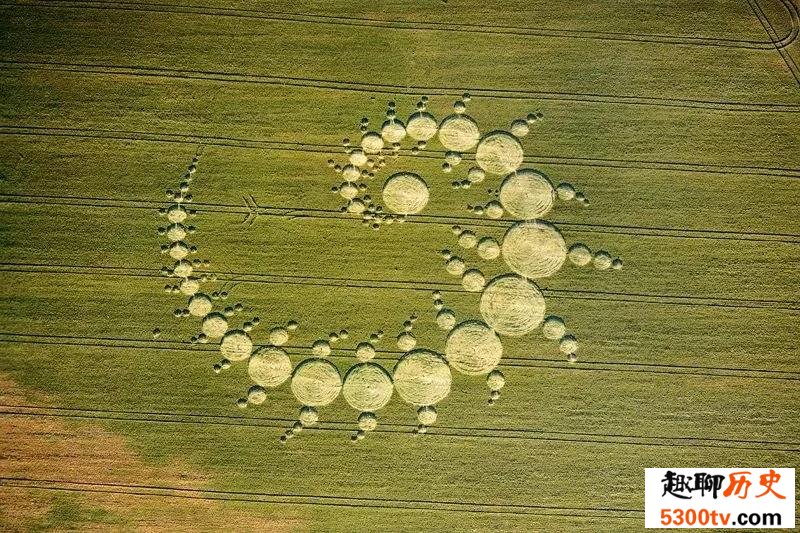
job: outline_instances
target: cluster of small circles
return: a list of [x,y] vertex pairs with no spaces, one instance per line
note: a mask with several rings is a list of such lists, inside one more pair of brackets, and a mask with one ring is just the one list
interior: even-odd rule
[[382,340],[385,334],[383,330],[378,330],[377,332],[370,334],[369,338],[369,342],[373,343],[377,343],[381,340]]
[[515,119],[511,124],[510,130],[511,134],[518,138],[526,136],[530,130],[530,126],[535,124],[542,120],[544,116],[542,112],[529,113],[525,119]]
[[584,193],[576,191],[573,185],[562,181],[556,188],[556,193],[559,199],[563,201],[576,201],[585,206],[589,206],[589,200]]
[[413,324],[411,321],[407,321],[404,325],[404,330],[397,335],[396,340],[396,344],[398,349],[403,352],[408,352],[415,348],[417,344],[417,340],[412,332]]
[[[445,157],[445,161],[442,165],[442,171],[446,173],[452,172],[453,168],[461,163],[463,156],[460,152],[450,150],[446,152]],[[471,183],[469,179],[463,181],[467,184],[464,188],[468,188]]]
[[[220,362],[214,364],[213,369],[215,373],[219,373],[223,370],[228,370],[231,366],[232,362],[224,357]],[[246,400],[243,406],[240,400],[236,403],[241,409],[247,406]]]
[[285,443],[299,433],[305,428],[314,426],[318,423],[319,417],[318,411],[315,407],[309,406],[303,406],[300,411],[300,413],[297,421],[293,423],[292,427],[285,432],[279,439],[281,443]]
[[501,389],[505,386],[505,375],[498,369],[494,369],[487,375],[486,382],[490,392],[490,396],[488,401],[489,405],[493,405],[499,398]]
[[462,276],[466,269],[466,265],[463,259],[453,254],[450,250],[445,249],[440,253],[445,261],[445,270],[450,274],[456,276]]
[[443,299],[440,291],[437,290],[432,292],[433,302],[433,308],[437,311],[436,318],[436,323],[439,328],[445,331],[450,331],[456,326],[456,314],[450,309],[445,307]]
[[[172,268],[162,267],[162,274],[171,275],[183,278],[189,278],[194,268],[206,265],[208,260],[195,260],[191,261],[186,259],[190,254],[197,254],[197,248],[183,241],[187,235],[195,233],[196,229],[191,225],[183,225],[187,218],[196,216],[197,212],[193,209],[188,209],[182,204],[192,202],[192,197],[189,191],[190,184],[196,171],[200,155],[196,155],[187,169],[182,175],[178,191],[166,190],[167,198],[175,203],[167,207],[159,208],[159,214],[166,217],[170,224],[165,227],[158,227],[158,234],[167,238],[171,242],[160,246],[161,254],[167,254],[176,261]],[[174,287],[170,287],[169,291],[175,294]]]
[[[168,198],[177,202],[169,207],[160,209],[160,213],[167,216],[170,225],[158,228],[158,234],[170,240],[172,244],[160,246],[162,253],[167,253],[177,261],[172,268],[166,266],[161,268],[161,274],[165,276],[174,276],[180,278],[179,283],[164,285],[164,291],[169,294],[182,294],[188,297],[187,307],[175,309],[173,313],[174,317],[186,317],[193,316],[202,318],[204,324],[203,331],[189,340],[193,343],[207,343],[209,339],[221,337],[227,329],[227,320],[223,317],[232,315],[237,309],[241,311],[241,304],[226,308],[222,313],[212,313],[214,300],[227,299],[228,295],[227,291],[215,291],[209,295],[199,292],[202,283],[217,280],[216,273],[203,273],[198,276],[193,274],[195,268],[208,267],[211,261],[205,259],[188,260],[186,257],[197,252],[197,247],[187,244],[184,240],[188,234],[193,234],[196,230],[194,226],[182,224],[186,218],[195,214],[193,210],[184,209],[182,203],[192,201],[188,192],[200,158],[198,153],[181,177],[179,192],[167,191]],[[160,337],[160,330],[155,329],[154,338]],[[219,329],[219,321],[224,325],[224,329]]]
[[492,200],[483,205],[467,205],[466,209],[472,213],[479,216],[485,216],[488,218],[497,220],[502,218],[505,213],[505,211],[501,203],[496,200]]
[[179,189],[175,191],[168,189],[166,193],[167,198],[180,204],[181,202],[191,203],[193,200],[192,196],[189,192],[190,184],[197,169],[200,157],[199,154],[194,156],[192,161],[185,172],[181,176],[181,181],[179,185]]
[[608,252],[604,250],[600,250],[592,252],[588,246],[582,243],[576,243],[571,246],[568,251],[568,257],[573,264],[580,267],[586,266],[591,262],[597,270],[606,270],[610,269],[619,270],[623,268],[623,263],[622,259],[618,257],[614,257]]
[[[248,360],[248,372],[251,378],[257,385],[250,388],[247,397],[236,401],[239,408],[245,408],[250,404],[261,405],[266,399],[266,391],[263,387],[272,387],[280,385],[287,379],[291,370],[291,363],[287,354],[281,347],[289,341],[290,333],[296,330],[299,326],[297,321],[291,320],[285,325],[273,326],[269,331],[268,336],[270,344],[254,350],[252,341],[247,333],[260,324],[260,318],[256,317],[245,323],[241,330],[233,330],[226,333],[227,327],[227,321],[222,326],[216,336],[222,336],[221,352],[231,354],[228,358],[237,361]],[[214,369],[215,374],[226,368],[215,364]],[[204,332],[206,329],[206,320],[219,313],[212,313],[204,319]]]
[[412,434],[417,435],[427,434],[427,428],[436,422],[438,415],[436,408],[433,406],[422,406],[417,411],[417,416],[418,426],[412,430]]
[[560,317],[551,315],[544,319],[542,327],[542,334],[546,339],[558,341],[560,351],[567,356],[567,360],[572,363],[577,361],[578,342],[574,335],[567,333],[564,320]]
[[[396,339],[397,347],[404,352],[407,393],[430,399],[443,391],[444,376],[437,391],[410,390],[430,380],[443,363],[468,374],[488,374],[486,380],[490,393],[489,404],[497,400],[505,383],[503,373],[495,367],[503,350],[497,333],[519,336],[542,323],[545,337],[558,341],[559,349],[574,363],[577,359],[578,343],[559,317],[544,317],[544,301],[540,291],[529,279],[549,275],[560,267],[566,255],[576,264],[593,262],[598,269],[621,268],[623,262],[604,251],[592,252],[582,244],[567,249],[560,234],[550,224],[516,224],[510,234],[517,239],[506,245],[491,237],[480,237],[473,231],[456,226],[452,228],[461,248],[476,249],[481,259],[492,260],[502,255],[518,275],[498,276],[489,285],[481,270],[467,267],[464,260],[448,250],[441,251],[447,272],[462,277],[462,285],[467,291],[482,292],[481,312],[487,322],[467,321],[457,324],[455,313],[445,307],[440,290],[432,293],[437,325],[450,333],[448,341],[454,353],[443,356],[417,348],[417,341],[412,332],[415,316],[406,321]],[[422,97],[406,123],[398,119],[394,102],[390,101],[383,126],[370,132],[370,121],[366,117],[360,121],[361,146],[351,147],[348,139],[343,143],[351,161],[342,167],[331,160],[327,163],[346,180],[331,189],[348,201],[341,211],[362,215],[363,223],[377,229],[384,223],[403,222],[407,215],[418,212],[428,201],[428,187],[420,177],[409,173],[393,176],[392,188],[384,187],[384,205],[396,214],[388,214],[367,194],[368,186],[363,180],[373,179],[377,170],[383,168],[387,156],[398,157],[402,139],[408,136],[416,141],[410,152],[417,155],[436,134],[446,150],[442,170],[449,173],[463,161],[463,153],[477,146],[476,167],[470,168],[465,179],[452,182],[454,188],[468,188],[483,181],[487,173],[507,175],[505,189],[489,189],[496,198],[483,205],[468,205],[468,210],[477,215],[500,220],[506,213],[524,220],[537,219],[549,210],[554,198],[588,205],[588,199],[566,182],[554,187],[545,175],[531,169],[518,170],[522,161],[522,147],[517,139],[528,134],[532,125],[543,119],[543,113],[537,112],[512,122],[508,132],[498,131],[481,136],[477,124],[466,112],[469,94],[453,104],[454,113],[439,122],[427,110],[428,97]],[[404,399],[419,406],[417,434],[423,434],[436,419],[436,411],[428,400],[411,399],[400,392]],[[366,366],[375,355],[375,345],[383,336],[382,330],[355,346],[355,357]],[[358,430],[351,436],[354,443],[378,425],[371,409],[359,409]],[[312,351],[316,357],[328,357],[332,344],[343,338],[342,332],[334,332],[312,344]],[[304,426],[297,421],[282,439],[286,440]],[[524,258],[531,255],[542,255],[542,261],[532,263]],[[396,373],[398,393],[403,381]]]
[[[328,165],[337,172],[342,173],[345,181],[332,187],[331,191],[345,199],[347,203],[340,208],[340,212],[360,215],[364,226],[368,226],[375,230],[379,230],[381,226],[405,222],[407,218],[406,214],[395,214],[385,212],[384,207],[374,201],[371,195],[366,194],[369,188],[365,182],[357,183],[359,179],[373,179],[375,175],[374,171],[360,168],[362,166],[366,166],[377,171],[385,166],[385,150],[380,149],[378,158],[367,157],[365,148],[350,148],[349,139],[343,139],[351,162],[345,166],[337,165],[333,159],[328,159]],[[393,143],[393,152],[395,156],[400,147],[399,143]]]

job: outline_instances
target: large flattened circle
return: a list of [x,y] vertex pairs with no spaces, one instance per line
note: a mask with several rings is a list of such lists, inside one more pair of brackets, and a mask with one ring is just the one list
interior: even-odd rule
[[214,339],[223,337],[228,328],[228,322],[226,317],[222,313],[216,312],[212,312],[204,317],[201,324],[201,331],[208,337]]
[[446,342],[445,355],[450,365],[459,372],[469,375],[478,375],[487,374],[499,364],[503,350],[502,344],[498,336],[486,323],[476,320],[470,320],[458,324],[449,334]]
[[542,217],[552,209],[555,198],[555,190],[549,179],[542,173],[533,169],[521,169],[507,176],[500,186],[499,199],[504,209],[518,218],[528,220]]
[[367,132],[362,136],[361,147],[366,154],[377,154],[384,148],[384,140],[381,135],[375,132]]
[[481,315],[488,325],[500,334],[515,337],[523,336],[535,330],[543,322],[546,305],[544,297],[539,289],[533,282],[514,274],[510,274],[497,277],[491,280],[481,295],[480,306]]
[[384,184],[382,194],[385,206],[395,213],[402,214],[414,214],[423,210],[429,199],[429,192],[428,187],[424,180],[418,175],[410,172],[400,172],[388,177]]
[[316,358],[312,358],[302,361],[295,369],[291,381],[291,391],[302,405],[316,407],[328,405],[334,401],[341,391],[342,381],[339,372],[334,364],[324,359]]
[[249,377],[256,383],[264,387],[277,387],[286,381],[290,376],[292,372],[292,367],[290,359],[285,350],[275,347],[262,347],[255,351],[249,360],[248,371]]
[[436,119],[431,113],[420,111],[411,115],[407,121],[406,130],[407,134],[413,139],[419,141],[427,141],[436,135],[438,127]]
[[342,391],[343,396],[349,405],[355,409],[361,411],[374,412],[385,406],[391,398],[394,386],[389,373],[380,365],[368,362],[355,365],[346,374]]
[[489,173],[501,175],[510,173],[518,169],[523,160],[523,150],[521,145],[517,139],[509,133],[504,131],[495,131],[488,134],[481,139],[476,150],[476,161],[480,167]]
[[253,344],[249,335],[242,330],[231,330],[226,333],[221,340],[220,347],[221,355],[231,361],[238,361],[246,359],[251,355]]
[[465,114],[452,114],[443,119],[439,127],[439,139],[441,143],[446,149],[458,152],[463,152],[472,149],[478,142],[480,135],[478,126],[474,119]]
[[213,302],[209,296],[201,293],[196,293],[189,299],[188,306],[189,311],[192,316],[203,317],[210,313],[213,308]]
[[400,121],[395,119],[384,121],[381,130],[381,135],[384,140],[389,143],[400,143],[406,135],[406,130],[404,124]]
[[450,392],[452,377],[449,367],[442,356],[432,351],[424,349],[417,349],[406,354],[397,363],[393,371],[395,388],[402,399],[411,404],[421,406],[434,405],[446,397]]
[[547,277],[555,273],[562,267],[567,255],[567,249],[565,241],[559,231],[551,224],[541,221],[526,221],[514,224],[505,234],[502,244],[502,253],[505,261],[513,271],[527,278],[532,279]]

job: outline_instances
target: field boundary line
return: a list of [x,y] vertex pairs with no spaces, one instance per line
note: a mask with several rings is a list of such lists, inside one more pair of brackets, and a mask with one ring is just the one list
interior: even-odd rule
[[[800,12],[794,2],[794,0],[779,0],[789,15],[791,27],[789,34],[788,34],[774,43],[779,48],[785,48],[792,44],[796,39],[799,32],[800,34]],[[762,10],[758,0],[754,0],[755,4]]]
[[[257,149],[338,155],[343,154],[341,144],[324,144],[238,138],[191,134],[141,132],[126,130],[115,130],[80,128],[62,128],[30,126],[0,125],[0,135],[73,138],[152,142],[157,143],[196,145],[200,144],[230,148]],[[766,176],[795,179],[800,177],[800,168],[708,164],[689,162],[677,162],[652,160],[593,158],[567,156],[538,155],[524,157],[524,163],[588,167],[635,169],[658,171],[754,176]],[[430,150],[414,156],[434,160],[442,160],[445,152]],[[474,160],[474,154],[464,154],[464,160]],[[400,153],[406,155],[411,153],[409,149],[403,149]]]
[[[0,486],[15,486],[25,488],[33,488],[122,494],[240,502],[367,508],[378,508],[497,514],[560,516],[573,516],[585,518],[627,518],[641,520],[642,510],[636,509],[595,507],[569,507],[528,504],[505,504],[474,502],[462,502],[443,500],[435,500],[346,496],[251,492],[247,491],[232,491],[151,485],[144,485],[104,482],[75,481],[20,477],[0,477]],[[566,514],[564,513],[616,513],[618,514]],[[625,516],[633,513],[637,516]]]
[[[504,439],[557,442],[580,444],[603,444],[676,448],[682,447],[780,452],[800,452],[800,444],[791,442],[682,437],[673,438],[664,436],[648,437],[629,435],[581,433],[513,428],[486,428],[443,426],[437,425],[435,429],[430,427],[426,435],[438,437],[477,439]],[[37,417],[165,424],[200,425],[285,429],[294,420],[268,417],[241,417],[220,415],[183,414],[170,412],[144,413],[132,411],[9,405],[0,405],[0,416]],[[318,431],[353,432],[356,426],[355,421],[325,420],[307,430]],[[393,434],[410,434],[417,424],[410,422],[406,424],[382,421],[374,433]]]
[[[761,8],[757,0],[746,0],[752,12],[758,19],[773,44],[774,49],[778,52],[795,81],[798,86],[800,86],[800,70],[794,60],[785,47],[780,45],[781,41],[768,18]],[[792,23],[794,28],[795,19],[792,16]]]
[[692,108],[726,112],[800,113],[800,104],[699,100],[676,98],[600,94],[573,92],[554,92],[519,89],[506,89],[488,88],[396,85],[273,75],[126,65],[32,61],[21,61],[5,58],[0,60],[0,66],[8,70],[62,72],[89,75],[103,75],[205,81],[227,83],[245,83],[280,86],[289,86],[338,91],[400,95],[428,95],[461,97],[465,91],[476,97],[501,99],[557,101],[681,108]]
[[[677,305],[695,307],[715,307],[745,309],[766,309],[776,311],[800,311],[800,302],[786,300],[746,299],[717,296],[670,295],[632,292],[595,291],[572,289],[553,289],[542,287],[541,291],[545,296],[557,299],[605,301],[665,305]],[[381,280],[286,274],[243,273],[225,271],[217,272],[219,280],[240,283],[301,285],[353,289],[357,288],[426,291],[438,290],[449,293],[474,294],[465,290],[460,283],[419,280]],[[128,267],[24,263],[0,263],[0,272],[14,273],[130,277],[169,280],[158,269]],[[197,273],[203,274],[203,270],[198,268]]]
[[[550,220],[554,224],[570,232],[593,234],[605,234],[638,237],[721,240],[786,244],[800,244],[800,234],[749,232],[726,230],[654,227],[626,225],[612,225],[570,222],[559,220]],[[192,205],[199,213],[253,215],[286,219],[308,219],[360,221],[361,217],[334,209],[260,205],[253,198],[251,203],[234,204],[207,202],[197,202]],[[155,200],[47,195],[0,193],[0,203],[27,205],[41,205],[96,208],[155,210],[163,207],[163,201]],[[407,223],[425,225],[445,225],[460,224],[484,228],[508,228],[518,221],[509,219],[501,220],[484,219],[446,214],[417,214],[408,217]]]
[[[514,368],[532,368],[575,371],[677,375],[730,378],[780,380],[787,381],[800,381],[800,372],[766,369],[698,366],[671,364],[654,364],[617,361],[591,361],[581,360],[575,363],[569,363],[562,359],[535,357],[514,357],[504,356],[502,366]],[[123,338],[81,337],[27,333],[0,332],[0,343],[84,347],[89,348],[136,349],[198,353],[219,353],[216,345],[193,344],[183,341],[151,340]],[[394,362],[403,352],[379,349],[375,360]],[[285,347],[289,355],[304,357],[312,355],[308,347],[291,345]],[[351,359],[355,348],[336,348],[332,357],[338,359]]]
[[[456,32],[483,35],[517,35],[560,38],[571,40],[583,39],[618,42],[720,47],[739,49],[768,50],[773,48],[773,44],[767,41],[714,37],[635,33],[492,24],[460,23],[380,19],[365,17],[346,17],[321,14],[269,11],[247,8],[232,8],[216,6],[116,1],[66,1],[28,0],[1,4],[2,7],[32,7],[58,9],[91,9],[112,11],[147,12],[209,16],[218,16],[243,19],[307,23],[351,27],[378,28],[398,30]],[[797,36],[791,11],[784,5],[789,13],[791,28],[778,42],[792,43]]]

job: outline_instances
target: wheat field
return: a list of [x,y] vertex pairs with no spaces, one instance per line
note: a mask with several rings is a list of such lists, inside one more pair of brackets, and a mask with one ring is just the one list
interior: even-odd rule
[[[800,269],[800,18],[795,0],[594,0],[587,2],[436,0],[385,2],[226,0],[20,0],[0,3],[0,425],[0,529],[11,531],[78,530],[233,531],[639,531],[644,525],[644,467],[800,466],[800,377],[798,273]],[[413,114],[435,116],[439,135],[370,151],[362,136],[399,120],[410,131]],[[542,259],[527,248],[534,232],[554,245]],[[343,179],[362,145],[366,153],[351,178]],[[493,280],[515,279],[488,301]],[[523,177],[513,189],[501,168]],[[390,174],[409,174],[389,187]],[[504,131],[492,147],[484,139]]]

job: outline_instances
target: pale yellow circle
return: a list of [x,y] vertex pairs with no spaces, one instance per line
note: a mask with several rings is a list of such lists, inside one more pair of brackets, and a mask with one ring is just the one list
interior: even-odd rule
[[458,324],[449,334],[446,341],[445,354],[447,360],[452,367],[463,374],[472,375],[486,374],[496,367],[502,357],[503,349],[502,343],[496,333],[486,323],[476,320],[470,320]]
[[462,287],[469,292],[480,292],[484,288],[486,281],[484,274],[479,269],[468,269],[462,276]]
[[499,257],[501,251],[499,243],[492,237],[484,237],[478,242],[477,249],[478,254],[482,259],[489,260],[493,260]]
[[543,217],[552,209],[555,198],[555,191],[551,182],[545,175],[538,171],[531,169],[521,169],[507,176],[501,185],[499,195],[500,201],[504,209],[516,217],[527,220]]
[[483,318],[494,330],[503,335],[518,337],[526,335],[538,327],[543,321],[546,305],[543,295],[536,285],[530,281],[514,274],[509,274],[494,278],[483,291],[480,302],[480,311]]
[[371,132],[367,132],[362,136],[361,143],[361,147],[366,154],[377,154],[384,148],[384,140],[379,133]]
[[477,124],[470,116],[463,114],[453,114],[443,119],[439,127],[439,139],[442,145],[447,149],[459,152],[463,152],[471,149],[477,144],[480,137],[480,132]]
[[437,403],[446,397],[450,392],[452,378],[450,370],[445,360],[438,354],[429,350],[419,349],[408,353],[399,360],[394,369],[393,373],[395,388],[402,399],[411,404],[421,406],[429,406]]
[[187,218],[188,214],[182,206],[178,204],[175,204],[170,206],[167,210],[167,216],[168,220],[172,223],[181,223]]
[[381,130],[381,135],[386,142],[391,143],[400,143],[406,135],[406,129],[404,125],[401,121],[395,119],[393,120],[389,120],[383,123]]
[[418,141],[427,141],[436,135],[438,129],[438,125],[434,116],[429,113],[420,111],[412,114],[407,122],[406,131],[411,138]]
[[292,366],[288,355],[285,350],[275,347],[262,347],[255,351],[250,358],[248,366],[248,374],[254,382],[264,387],[277,387],[286,381],[290,376],[292,372]]
[[505,261],[513,271],[525,277],[532,279],[547,277],[555,273],[562,267],[567,255],[566,243],[558,230],[551,224],[541,221],[528,221],[515,224],[506,232],[502,244],[502,253]]
[[324,406],[333,402],[339,394],[342,387],[342,380],[337,368],[331,362],[324,359],[314,358],[302,361],[295,369],[291,381],[291,391],[303,406]]
[[510,173],[519,168],[522,163],[524,157],[522,146],[516,138],[507,132],[501,131],[496,131],[488,134],[479,142],[476,152],[476,161],[480,167],[489,173],[502,175]]
[[224,357],[231,361],[240,361],[248,358],[252,352],[253,344],[249,335],[245,332],[241,330],[233,330],[226,333],[223,337],[220,346],[220,351]]
[[345,376],[342,393],[347,403],[352,407],[360,411],[374,412],[385,406],[389,401],[393,393],[393,384],[389,373],[380,365],[373,363],[362,363],[352,367]]
[[189,312],[193,316],[202,317],[208,314],[213,308],[213,303],[210,297],[201,293],[194,294],[189,300],[188,305]]
[[577,266],[587,266],[592,260],[592,254],[590,249],[585,245],[580,243],[576,243],[569,248],[568,255],[570,261]]
[[194,295],[199,290],[200,286],[199,281],[195,278],[185,278],[181,280],[179,287],[182,294],[189,296]]
[[185,226],[179,223],[174,223],[167,227],[166,232],[166,237],[171,241],[175,242],[183,240],[187,234],[187,230]]
[[422,211],[427,204],[429,199],[429,192],[428,187],[424,180],[418,175],[410,172],[400,172],[388,177],[384,184],[382,194],[384,203],[388,209],[395,213],[402,214],[414,214]]
[[201,325],[201,331],[209,337],[213,339],[220,338],[225,334],[228,328],[228,322],[226,318],[223,314],[216,312],[207,314],[204,318]]

